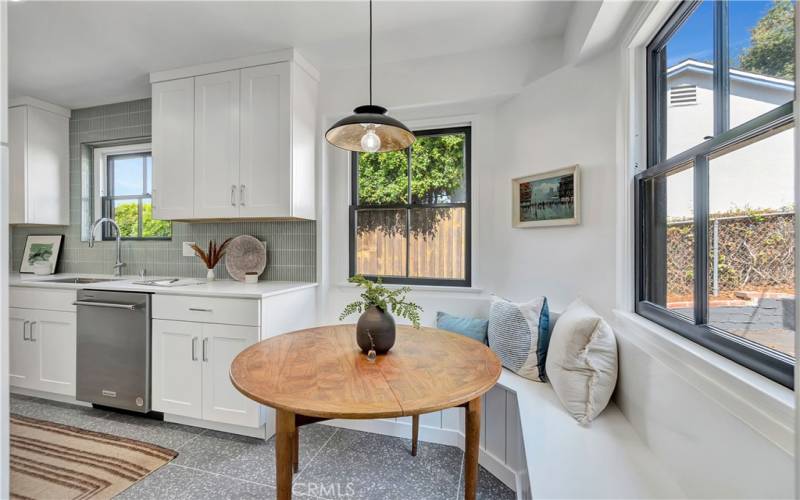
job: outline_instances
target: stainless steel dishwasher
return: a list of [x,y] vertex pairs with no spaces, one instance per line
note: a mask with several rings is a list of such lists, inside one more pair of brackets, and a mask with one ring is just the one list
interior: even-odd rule
[[78,290],[77,295],[77,362],[76,400],[100,405],[145,413],[151,410],[150,372],[151,356],[151,295],[147,293],[87,290]]

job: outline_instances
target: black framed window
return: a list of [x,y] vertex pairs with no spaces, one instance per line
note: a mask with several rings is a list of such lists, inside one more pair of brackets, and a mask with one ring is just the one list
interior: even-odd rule
[[[152,214],[152,152],[110,155],[105,157],[105,190],[106,194],[103,198],[103,216],[111,218],[119,225],[122,238],[129,239],[170,239],[172,234],[171,222],[153,219]],[[115,239],[116,235],[109,225],[105,225],[103,239]]]
[[636,312],[785,386],[793,388],[795,322],[794,317],[794,141],[793,126],[794,72],[794,2],[784,0],[765,2],[707,1],[682,3],[647,48],[647,169],[636,175]]
[[417,141],[407,150],[383,153],[353,153],[351,161],[350,252],[350,276],[360,274],[370,278],[380,277],[387,283],[462,286],[471,286],[471,196],[470,175],[471,127],[456,127],[443,129],[415,131]]

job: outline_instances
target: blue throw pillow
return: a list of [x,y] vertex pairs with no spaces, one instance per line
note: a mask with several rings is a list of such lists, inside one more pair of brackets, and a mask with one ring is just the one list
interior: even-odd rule
[[489,346],[500,358],[504,367],[528,379],[545,382],[546,378],[545,370],[547,351],[549,344],[549,311],[546,297],[539,297],[525,303],[515,303],[496,297],[492,301],[489,315],[488,334]]
[[467,336],[480,342],[486,344],[488,332],[488,320],[473,318],[460,317],[441,312],[437,312],[437,319],[436,324],[438,328]]

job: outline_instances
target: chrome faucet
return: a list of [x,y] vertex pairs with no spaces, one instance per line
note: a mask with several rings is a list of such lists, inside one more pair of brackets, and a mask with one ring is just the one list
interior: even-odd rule
[[114,265],[114,276],[121,276],[121,268],[126,265],[121,260],[121,232],[117,223],[111,218],[104,217],[96,220],[92,225],[90,231],[88,244],[90,248],[93,248],[95,239],[94,234],[97,227],[102,225],[102,223],[107,222],[111,224],[116,230],[116,237],[117,257],[116,262]]

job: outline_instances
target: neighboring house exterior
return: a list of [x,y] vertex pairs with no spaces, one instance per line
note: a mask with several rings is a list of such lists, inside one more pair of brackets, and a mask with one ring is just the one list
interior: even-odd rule
[[[710,163],[710,210],[712,214],[725,212],[737,208],[768,209],[777,210],[794,205],[793,178],[793,133],[788,130],[776,134],[766,140],[712,159]],[[713,135],[713,64],[688,59],[667,69],[667,155],[671,156],[686,150]],[[730,126],[735,127],[793,99],[795,84],[791,81],[733,69],[730,72]],[[692,215],[693,200],[692,191],[692,170],[670,177],[668,185],[668,213],[670,217],[688,217]]]

